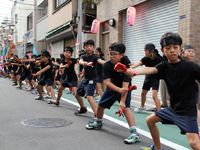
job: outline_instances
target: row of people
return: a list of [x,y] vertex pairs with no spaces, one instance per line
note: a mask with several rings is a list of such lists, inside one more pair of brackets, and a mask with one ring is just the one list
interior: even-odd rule
[[[186,134],[188,138],[191,147],[198,150],[200,148],[200,144],[198,136],[197,113],[197,107],[196,103],[197,95],[195,80],[200,81],[200,67],[195,63],[186,61],[180,58],[179,53],[181,52],[182,38],[177,34],[171,33],[167,33],[162,36],[160,42],[161,46],[161,50],[166,57],[166,61],[161,60],[155,48],[152,44],[147,44],[145,47],[145,53],[146,57],[141,60],[140,62],[135,64],[130,67],[130,60],[124,55],[126,48],[124,44],[120,43],[114,43],[109,47],[110,59],[106,62],[93,53],[94,49],[94,40],[87,40],[85,43],[85,54],[78,59],[71,58],[73,51],[70,47],[66,48],[64,53],[65,57],[60,65],[60,68],[65,68],[68,77],[62,83],[58,91],[57,99],[55,99],[55,94],[52,87],[53,83],[52,64],[50,60],[50,54],[44,51],[41,55],[41,62],[36,62],[41,64],[41,70],[37,72],[34,76],[43,74],[43,76],[36,87],[39,93],[39,97],[35,97],[38,101],[43,99],[42,92],[42,86],[46,85],[51,93],[52,97],[48,104],[55,104],[58,106],[62,95],[62,91],[67,87],[71,87],[74,95],[79,103],[80,107],[75,113],[75,115],[86,113],[87,109],[82,98],[85,94],[89,102],[94,113],[94,121],[90,122],[86,125],[86,129],[101,129],[103,126],[103,116],[105,108],[110,109],[116,100],[119,101],[120,113],[123,112],[129,125],[131,135],[123,141],[126,143],[133,143],[141,141],[136,129],[135,119],[133,114],[130,109],[131,95],[131,91],[127,89],[131,86],[131,77],[138,75],[150,75],[145,78],[148,82],[143,84],[143,92],[146,94],[152,86],[158,87],[159,82],[150,79],[157,79],[157,80],[161,79],[165,80],[170,97],[170,106],[161,110],[159,101],[158,99],[154,99],[158,111],[147,117],[146,121],[153,139],[154,144],[149,147],[142,147],[141,150],[149,149],[156,150],[162,149],[160,142],[158,129],[155,123],[160,121],[163,123],[171,124],[172,123],[177,125],[180,129],[182,134]],[[96,88],[97,72],[97,64],[103,65],[103,78],[104,82],[107,87],[102,96],[97,106],[93,98],[94,92]],[[77,78],[75,73],[74,66],[77,62],[81,65],[83,65],[84,72],[84,76],[77,89]],[[129,69],[124,73],[113,69],[120,63],[124,64]],[[144,64],[148,67],[137,70],[132,69]],[[151,60],[156,61],[151,64]],[[186,51],[182,51],[184,55]],[[186,59],[188,57],[183,55]]]

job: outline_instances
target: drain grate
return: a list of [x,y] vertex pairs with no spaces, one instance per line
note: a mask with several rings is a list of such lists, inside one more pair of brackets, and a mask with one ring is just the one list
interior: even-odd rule
[[31,118],[33,119],[28,119],[21,122],[23,125],[33,127],[48,128],[53,128],[67,126],[73,123],[71,122],[73,121],[67,120],[66,120],[58,118]]

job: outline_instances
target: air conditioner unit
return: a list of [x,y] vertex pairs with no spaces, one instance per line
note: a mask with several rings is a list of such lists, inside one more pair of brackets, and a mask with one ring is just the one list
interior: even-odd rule
[[92,1],[96,4],[98,4],[99,0],[94,0]]

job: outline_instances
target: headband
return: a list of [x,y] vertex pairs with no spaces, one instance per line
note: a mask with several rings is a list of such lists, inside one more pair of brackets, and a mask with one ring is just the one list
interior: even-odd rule
[[110,46],[109,51],[116,51],[120,53],[121,55],[122,51],[120,48],[116,47],[111,47]]
[[161,46],[162,48],[166,46],[173,45],[180,45],[180,47],[182,43],[180,43],[182,42],[174,39],[175,38],[172,38],[168,39],[163,39],[161,42]]
[[186,51],[184,50],[191,49],[195,49],[190,45],[186,45],[186,47],[185,45],[181,51],[184,52]]

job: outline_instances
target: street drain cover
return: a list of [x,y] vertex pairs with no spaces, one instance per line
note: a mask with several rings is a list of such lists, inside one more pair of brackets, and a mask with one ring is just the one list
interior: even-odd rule
[[57,118],[34,118],[36,119],[32,118],[34,119],[28,119],[21,122],[23,125],[33,127],[48,128],[53,128],[66,126],[72,124],[72,121],[68,120],[61,119]]

